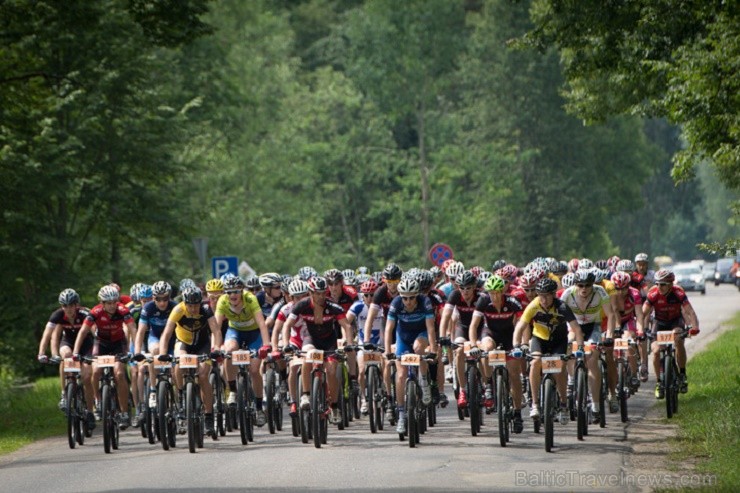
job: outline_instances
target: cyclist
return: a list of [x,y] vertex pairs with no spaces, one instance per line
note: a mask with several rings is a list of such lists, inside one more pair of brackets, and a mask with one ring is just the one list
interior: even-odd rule
[[[613,347],[613,337],[616,320],[610,297],[604,288],[595,284],[596,278],[593,270],[580,269],[576,272],[574,280],[575,285],[563,292],[560,299],[566,303],[576,317],[584,339],[594,344],[600,343],[602,339],[601,322],[602,312],[607,318],[607,327],[604,345],[608,347],[610,340]],[[601,374],[598,364],[598,355],[594,352],[586,357],[586,364],[589,370],[589,385],[592,397],[593,420],[596,425],[599,421],[599,403],[601,387]],[[616,404],[616,397],[611,389],[612,395],[609,396],[610,408],[612,400]],[[572,386],[572,373],[569,378]]]
[[[107,285],[100,288],[98,295],[100,303],[91,309],[84,320],[74,342],[73,357],[78,360],[84,345],[93,326],[97,326],[97,339],[93,347],[93,355],[111,355],[128,354],[129,343],[131,335],[135,331],[135,326],[129,311],[120,301],[120,292],[113,286]],[[123,363],[116,361],[114,371],[119,406],[128,403],[128,396],[129,388],[125,368]],[[97,395],[99,392],[99,384],[103,369],[93,365],[93,389]],[[122,430],[127,428],[130,424],[130,418],[127,412],[121,409],[119,426]]]
[[[345,340],[349,340],[352,329],[341,306],[329,299],[326,294],[327,286],[326,278],[315,276],[308,281],[309,291],[309,297],[296,303],[282,331],[289,331],[300,318],[306,325],[301,334],[304,352],[314,349],[329,351],[336,350],[338,337],[334,329],[335,320],[341,327]],[[336,400],[338,395],[337,362],[334,358],[326,358],[325,363],[331,410],[330,420],[335,424],[339,422],[340,415]],[[304,363],[301,374],[303,393],[300,398],[300,406],[304,409],[310,409],[311,363]]]
[[244,282],[246,290],[256,295],[262,291],[262,287],[259,281],[259,277],[256,275],[249,275]]
[[[80,297],[76,291],[68,288],[62,291],[58,297],[60,307],[51,314],[44,331],[39,347],[38,360],[42,363],[46,363],[48,359],[45,353],[48,344],[53,359],[70,358],[73,354],[73,348],[77,334],[89,313],[89,309],[80,307]],[[92,373],[89,365],[81,365],[81,376],[84,387],[85,398],[88,410],[86,418],[90,429],[95,428],[95,418],[93,413],[94,395],[91,377]],[[92,334],[88,334],[81,348],[83,356],[91,356],[93,347],[94,339]],[[61,398],[59,405],[60,410],[66,410],[66,398],[64,394],[64,387],[65,383],[63,367],[60,364]]]
[[[298,278],[296,278],[289,283],[289,298],[276,316],[276,320],[273,332],[273,345],[281,346],[288,352],[290,348],[302,349],[302,341],[301,332],[305,326],[305,322],[301,319],[296,320],[292,327],[288,328],[285,324],[295,304],[309,296],[309,288],[308,283]],[[298,400],[297,391],[297,376],[300,366],[296,365],[290,367],[290,372],[287,379],[290,398],[290,413],[294,418],[298,413],[297,404]],[[279,335],[282,340],[282,344],[276,343]]]
[[[430,300],[435,312],[435,331],[436,339],[439,340],[440,335],[440,324],[446,300],[445,295],[440,291],[433,287],[434,281],[434,276],[430,270],[421,270],[417,276],[417,280],[419,284],[420,294],[426,295]],[[430,371],[434,380],[436,373],[436,387],[433,383],[432,388],[433,399],[435,404],[439,403],[442,408],[448,407],[449,401],[444,391],[445,382],[444,359],[443,351],[439,351],[436,363],[430,366]],[[477,283],[480,284],[480,276]]]
[[[618,271],[611,275],[611,279],[617,292],[616,299],[616,310],[619,317],[619,321],[618,330],[615,331],[615,337],[623,336],[626,334],[635,341],[644,337],[644,329],[642,323],[643,318],[642,307],[642,299],[638,290],[630,286],[631,278],[629,272]],[[633,387],[639,386],[640,380],[637,375],[638,375],[637,363],[633,348],[630,349],[628,358],[633,377],[630,383]],[[643,364],[645,377],[647,377],[647,363],[643,359]],[[642,374],[642,367],[639,372]]]
[[[257,351],[260,359],[264,359],[271,350],[270,340],[268,330],[256,296],[249,291],[244,289],[244,283],[237,275],[226,279],[223,284],[225,293],[218,299],[215,315],[217,325],[220,326],[228,319],[228,326],[224,343],[224,350],[229,353],[244,348]],[[254,364],[249,366],[249,370],[255,397],[256,412],[256,424],[261,427],[268,421],[263,409],[263,381],[260,370],[260,365]],[[224,364],[230,393],[226,403],[231,406],[236,406],[236,375],[230,359],[226,359]]]
[[[394,298],[390,305],[385,330],[385,342],[391,342],[395,340],[395,348],[397,376],[396,381],[396,395],[399,417],[397,428],[397,433],[406,433],[406,422],[404,409],[405,395],[405,381],[407,377],[407,368],[400,363],[400,355],[413,352],[422,356],[428,348],[431,353],[436,353],[436,339],[434,327],[434,310],[428,297],[419,294],[419,285],[417,280],[412,278],[402,279],[398,286],[399,295]],[[427,364],[422,360],[420,367],[420,377],[422,392],[422,401],[424,405],[429,405],[432,401],[431,391],[427,373]],[[386,358],[392,354],[390,345],[386,349]]]
[[[530,347],[532,359],[530,370],[530,381],[532,390],[532,406],[529,416],[537,420],[540,414],[538,406],[539,396],[539,388],[541,381],[541,355],[546,354],[566,354],[568,341],[568,326],[575,337],[581,352],[583,345],[583,334],[574,314],[565,302],[555,297],[557,289],[557,283],[549,278],[542,278],[536,285],[537,297],[527,306],[515,328],[512,342],[515,348],[513,355],[519,358],[522,354],[521,347],[523,334],[529,324],[533,323],[533,331]],[[566,398],[566,374],[562,372],[556,375],[556,381],[560,398],[560,410],[558,418],[562,424],[567,424],[567,419],[564,415],[564,411],[567,407]]]
[[[344,285],[345,278],[343,273],[336,269],[328,269],[324,274],[328,287],[326,295],[333,301],[341,306],[346,316],[347,315],[353,303],[358,300],[357,291],[352,287]],[[346,361],[351,384],[355,392],[359,392],[359,386],[357,380],[357,359],[353,351],[346,354]],[[350,333],[350,339],[346,340],[344,344],[352,344],[354,340],[354,329]],[[337,322],[335,329],[339,338],[341,329]]]
[[[476,304],[469,331],[469,340],[477,342],[477,346],[486,353],[499,347],[508,352],[513,349],[513,337],[514,329],[522,313],[522,306],[516,298],[504,295],[505,283],[501,277],[494,275],[485,282],[484,289],[489,295],[480,297]],[[514,423],[514,433],[521,433],[523,429],[523,423],[521,417],[522,388],[520,375],[522,371],[521,360],[511,358],[507,355],[507,367],[509,375],[509,382],[515,408]],[[483,374],[487,389],[486,396],[490,394],[489,382],[491,371],[489,365],[482,365]],[[493,406],[493,397],[491,393],[491,398],[486,397],[484,404],[490,410]],[[482,330],[478,329],[484,319]]]
[[[689,330],[689,335],[696,335],[700,332],[697,316],[684,291],[681,287],[672,285],[675,280],[674,273],[666,269],[660,269],[654,274],[655,285],[649,291],[643,306],[643,324],[648,321],[651,314],[655,310],[655,331],[673,330],[677,334],[683,333],[685,321],[688,321],[691,326]],[[676,337],[674,342],[676,351],[676,359],[679,369],[680,393],[686,393],[688,389],[688,383],[686,373],[686,352],[683,337]],[[657,342],[652,342],[653,366],[656,376],[660,376],[659,346]],[[664,389],[659,379],[655,391],[656,398],[660,399],[664,398]]]
[[[358,340],[359,344],[366,344],[370,343],[379,346],[384,346],[384,339],[383,326],[384,320],[382,314],[378,311],[371,325],[372,329],[370,333],[365,334],[364,328],[367,320],[371,299],[378,287],[378,283],[371,279],[364,282],[360,287],[361,300],[354,301],[346,315],[350,325],[356,321],[359,329]],[[358,355],[360,395],[362,396],[361,411],[362,415],[367,415],[368,411],[368,404],[365,395],[365,368],[363,356],[363,352],[361,350]]]
[[[440,324],[440,334],[449,337],[457,344],[461,345],[468,340],[469,330],[476,304],[482,295],[477,289],[477,278],[469,271],[464,271],[456,277],[457,289],[450,294],[444,307]],[[465,363],[463,347],[459,347],[454,352],[456,368],[457,382],[464,382]],[[464,385],[460,385],[457,402],[459,407],[463,408],[467,406],[467,397],[464,389]],[[455,311],[459,314],[459,320],[455,323],[452,316]]]
[[[196,286],[186,288],[181,294],[183,301],[176,305],[171,311],[160,339],[162,346],[167,347],[173,332],[176,340],[175,349],[175,355],[193,354],[197,355],[208,354],[219,349],[221,345],[221,334],[213,312],[208,302],[204,302],[201,289]],[[209,381],[210,365],[210,359],[200,363],[198,371],[198,384],[200,388],[202,401],[205,409],[205,430],[206,434],[215,438],[213,411],[213,390]],[[183,389],[183,376],[178,364],[175,369],[176,384],[179,389]]]
[[[281,283],[282,285],[282,277],[276,273],[267,273],[259,276],[258,281],[263,291],[256,293],[257,298],[260,308],[265,319],[270,316],[273,306],[281,300],[282,296]],[[266,323],[270,332],[272,328],[272,324],[267,324],[267,320]]]
[[[649,269],[648,255],[645,253],[639,253],[635,256],[634,263],[636,272],[643,276],[644,281],[646,284],[646,289],[649,289],[654,284],[655,280],[655,276],[656,272]],[[646,293],[642,293],[644,297]]]

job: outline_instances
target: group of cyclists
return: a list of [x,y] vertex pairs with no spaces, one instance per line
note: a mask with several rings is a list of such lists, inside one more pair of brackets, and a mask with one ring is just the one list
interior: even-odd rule
[[[97,306],[85,309],[76,290],[66,289],[59,294],[60,308],[51,314],[39,344],[39,362],[58,361],[94,361],[81,367],[89,429],[94,428],[98,415],[100,371],[93,358],[106,355],[131,357],[116,361],[113,371],[119,403],[133,402],[133,413],[123,405],[117,421],[120,429],[138,425],[144,409],[157,406],[155,378],[144,379],[144,370],[152,377],[158,371],[150,362],[188,354],[205,355],[197,372],[204,412],[204,432],[216,439],[213,390],[208,378],[212,364],[219,364],[227,390],[226,406],[236,406],[237,372],[229,355],[239,350],[250,350],[259,361],[272,356],[279,361],[278,370],[291,417],[311,408],[311,362],[287,366],[282,356],[319,350],[329,352],[347,348],[345,361],[325,359],[329,422],[340,422],[337,364],[346,364],[350,385],[361,397],[361,414],[368,414],[365,375],[365,353],[382,350],[383,394],[395,398],[395,406],[386,406],[385,418],[401,436],[408,431],[405,386],[408,368],[399,361],[404,354],[420,354],[419,377],[422,405],[447,407],[450,401],[444,389],[451,382],[460,417],[472,397],[479,398],[488,413],[495,407],[490,368],[484,361],[489,352],[503,349],[513,405],[513,433],[523,433],[522,408],[531,404],[527,415],[536,422],[540,417],[539,389],[543,355],[567,355],[584,359],[588,372],[592,424],[604,419],[598,403],[606,402],[611,413],[617,412],[614,339],[634,340],[627,356],[635,389],[648,379],[649,341],[657,330],[698,335],[700,326],[691,304],[670,269],[648,270],[648,255],[639,252],[632,261],[615,257],[594,262],[586,258],[563,261],[539,256],[521,268],[498,259],[489,270],[451,259],[429,269],[411,268],[404,272],[395,262],[372,274],[366,267],[320,272],[306,265],[294,275],[270,273],[245,278],[229,274],[200,286],[190,279],[183,279],[176,288],[166,281],[133,284],[127,295],[114,283],[100,287]],[[567,424],[567,400],[573,391],[573,364],[568,364],[555,376],[560,406],[555,420]],[[254,397],[256,426],[266,425],[262,364],[251,364],[249,369]],[[481,396],[470,396],[464,382],[467,357],[480,359]],[[675,339],[680,391],[687,392],[686,355],[682,336]],[[602,377],[597,354],[584,351],[587,345],[598,345],[606,355],[608,398],[600,399]],[[657,342],[652,342],[653,372],[657,377],[661,371]],[[182,394],[183,374],[175,364],[173,381]],[[62,391],[59,407],[65,411],[64,375],[60,365]],[[664,389],[658,377],[654,394],[663,399]],[[184,415],[179,415],[179,432],[183,432]]]

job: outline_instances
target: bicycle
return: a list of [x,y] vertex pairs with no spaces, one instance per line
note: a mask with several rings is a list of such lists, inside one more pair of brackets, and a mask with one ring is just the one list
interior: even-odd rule
[[[588,370],[586,367],[584,357],[591,354],[591,343],[585,343],[583,356],[575,358],[574,377],[574,383],[573,388],[568,400],[571,421],[576,421],[577,436],[578,440],[583,440],[588,433],[588,427],[591,415],[589,403],[588,376]],[[578,343],[573,340],[572,345],[573,354],[578,350]]]
[[384,396],[381,371],[382,372],[383,359],[382,355],[384,349],[373,344],[364,344],[363,358],[365,367],[365,380],[366,400],[368,407],[368,412],[370,428],[371,433],[375,433],[379,430],[383,431],[384,425],[384,408],[387,401]]
[[627,401],[634,392],[632,384],[633,375],[631,367],[629,363],[629,352],[636,350],[636,343],[631,339],[618,338],[614,340],[614,356],[617,367],[617,390],[616,395],[619,405],[621,421],[624,423],[628,421],[628,412]]
[[172,358],[169,354],[165,354],[152,358],[153,368],[158,370],[156,375],[157,381],[156,389],[157,403],[156,409],[152,412],[152,420],[155,425],[155,434],[158,434],[163,450],[167,451],[172,447],[176,447],[176,437],[178,433],[177,419],[178,415],[178,401],[176,392],[172,382]]
[[282,431],[283,421],[283,403],[285,399],[284,395],[280,392],[280,372],[276,362],[284,357],[282,351],[273,351],[263,360],[263,368],[265,384],[264,402],[265,402],[268,427],[270,434],[274,434],[278,431]]
[[[405,407],[407,422],[406,433],[399,433],[399,440],[403,441],[406,434],[409,438],[409,448],[415,448],[416,444],[420,443],[420,435],[426,422],[426,418],[424,412],[426,407],[422,402],[422,390],[418,378],[418,373],[422,358],[428,362],[436,360],[436,354],[430,354],[420,355],[413,353],[402,354],[400,359],[401,365],[407,367],[407,377],[405,383],[405,393],[406,391]],[[391,356],[391,360],[396,359]]]
[[[175,359],[183,375],[185,394],[185,410],[189,451],[194,454],[197,448],[202,448],[204,445],[204,410],[198,383],[198,372],[200,363],[209,359],[209,355],[198,355],[184,354]],[[218,438],[215,432],[212,437],[215,441]]]
[[315,447],[320,448],[322,444],[327,444],[328,426],[328,417],[332,410],[328,403],[327,396],[328,398],[326,375],[326,371],[324,367],[324,361],[329,358],[336,361],[343,352],[342,349],[324,351],[324,350],[313,349],[308,351],[301,351],[298,353],[304,355],[304,362],[312,364],[311,377],[310,412],[307,413],[310,420],[310,425],[311,433]]
[[593,346],[598,352],[598,359],[597,363],[601,375],[600,384],[599,409],[599,427],[603,429],[606,425],[606,400],[608,393],[608,381],[607,366],[605,350],[603,343],[598,343]]
[[91,357],[82,357],[83,361],[96,363],[97,367],[102,369],[103,371],[100,381],[101,409],[101,418],[103,430],[103,440],[105,453],[111,453],[111,449],[116,450],[119,444],[119,424],[120,418],[119,405],[113,370],[117,361],[126,364],[129,360],[129,354],[115,355],[117,356],[110,355]]
[[465,389],[467,396],[468,403],[467,410],[470,418],[471,434],[475,437],[481,430],[483,423],[484,407],[482,403],[484,393],[483,386],[482,376],[478,365],[482,358],[482,353],[479,349],[474,347],[469,341],[462,344],[451,343],[453,349],[463,348],[465,355],[466,368],[465,373],[466,385]]
[[659,346],[661,367],[661,374],[657,376],[659,384],[663,386],[665,396],[667,417],[670,419],[678,410],[678,396],[680,389],[680,384],[679,371],[676,359],[675,348],[675,343],[676,337],[685,338],[691,326],[688,326],[678,334],[671,330],[656,332],[656,340]]
[[488,363],[493,369],[492,379],[493,381],[493,394],[495,397],[495,405],[498,421],[498,426],[500,445],[504,448],[510,440],[510,436],[513,430],[514,404],[509,385],[509,373],[506,365],[508,353],[500,347],[488,353]]
[[222,437],[226,434],[227,428],[230,428],[227,413],[225,391],[226,386],[219,370],[219,357],[211,359],[211,366],[209,374],[209,382],[213,390],[213,404],[214,424],[218,435]]
[[81,361],[76,361],[72,358],[50,358],[48,364],[62,364],[65,381],[64,394],[66,401],[66,406],[65,413],[67,424],[67,432],[69,447],[73,450],[77,444],[84,445],[84,441],[85,437],[90,437],[92,433],[88,426],[87,415],[87,406],[84,394],[84,388],[81,376]]
[[[340,420],[338,424],[338,429],[341,430],[349,426],[349,422],[354,420],[355,403],[359,401],[359,395],[355,387],[356,381],[350,379],[345,353],[356,351],[357,346],[345,345],[335,355],[339,363],[337,367],[338,395],[337,404],[340,411]],[[359,414],[359,406],[357,410]]]
[[251,364],[251,359],[256,356],[256,351],[252,350],[237,350],[225,356],[232,359],[232,364],[238,367],[237,382],[237,407],[236,416],[242,444],[246,445],[253,440],[254,426],[256,415],[256,407],[251,382],[251,377],[248,368]]
[[[554,426],[555,416],[558,410],[559,401],[555,379],[555,375],[562,372],[564,364],[572,356],[562,355],[552,355],[548,354],[541,356],[541,370],[544,375],[540,384],[539,397],[540,418],[534,421],[535,433],[539,433],[540,423],[544,425],[545,437],[545,448],[546,452],[551,452],[554,442]],[[531,360],[535,357],[527,356],[527,359]]]

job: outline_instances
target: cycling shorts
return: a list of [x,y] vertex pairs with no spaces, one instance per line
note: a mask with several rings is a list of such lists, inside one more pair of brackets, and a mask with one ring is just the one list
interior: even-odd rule
[[533,336],[530,342],[530,353],[553,354],[567,354],[567,350],[568,346],[567,337],[563,337],[547,340],[542,339],[536,336]]
[[407,334],[404,338],[404,336],[399,335],[396,340],[396,347],[395,352],[396,356],[401,356],[401,355],[414,352],[413,346],[415,341],[418,339],[428,340],[428,335],[427,331],[421,331],[423,332]]
[[512,326],[511,330],[506,330],[498,329],[492,330],[485,326],[480,336],[480,341],[487,337],[491,338],[494,342],[495,346],[502,345],[503,349],[510,352],[513,348],[513,337],[514,329]]
[[93,356],[108,355],[112,355],[125,354],[128,352],[127,349],[126,340],[124,339],[114,342],[98,339],[93,347]]
[[258,350],[263,345],[260,330],[241,331],[231,328],[229,328],[226,333],[225,342],[232,340],[237,341],[238,347],[242,349],[247,349]]
[[[92,355],[94,340],[93,336],[87,336],[83,342],[81,347],[80,354],[84,356],[88,356]],[[64,334],[61,339],[60,343],[60,347],[68,347],[73,350],[75,342],[75,338],[68,335]]]
[[600,343],[601,339],[602,334],[600,325],[598,325],[594,322],[595,323],[580,324],[583,334],[583,338],[584,342]]

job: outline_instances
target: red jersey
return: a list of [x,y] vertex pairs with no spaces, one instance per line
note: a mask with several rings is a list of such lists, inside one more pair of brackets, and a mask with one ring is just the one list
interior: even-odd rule
[[326,290],[326,294],[327,298],[333,301],[341,306],[346,314],[353,303],[358,300],[357,292],[353,287],[347,286],[342,286],[342,292],[338,300],[333,298],[329,289]]
[[504,294],[507,296],[511,296],[517,299],[524,308],[529,304],[529,300],[527,296],[525,291],[520,287],[513,284],[509,284]]
[[90,311],[83,324],[89,326],[95,325],[97,328],[97,335],[99,339],[109,342],[117,342],[125,339],[125,335],[123,325],[129,322],[133,322],[133,319],[129,311],[120,301],[117,305],[116,312],[112,315],[105,311],[102,304],[97,305]]
[[311,337],[318,339],[327,339],[333,337],[336,341],[336,333],[334,330],[334,322],[346,318],[345,313],[340,305],[328,299],[326,300],[321,319],[315,319],[314,304],[310,298],[304,298],[294,305],[288,318],[297,319],[301,319],[305,322],[307,330]]
[[680,317],[682,307],[688,305],[689,301],[683,289],[678,286],[673,285],[665,297],[659,293],[659,287],[656,285],[649,290],[645,304],[654,308],[656,320],[667,322],[674,320]]
[[638,289],[629,286],[628,292],[623,301],[623,307],[618,312],[620,323],[624,323],[635,317],[634,309],[636,305],[641,305],[643,300]]

